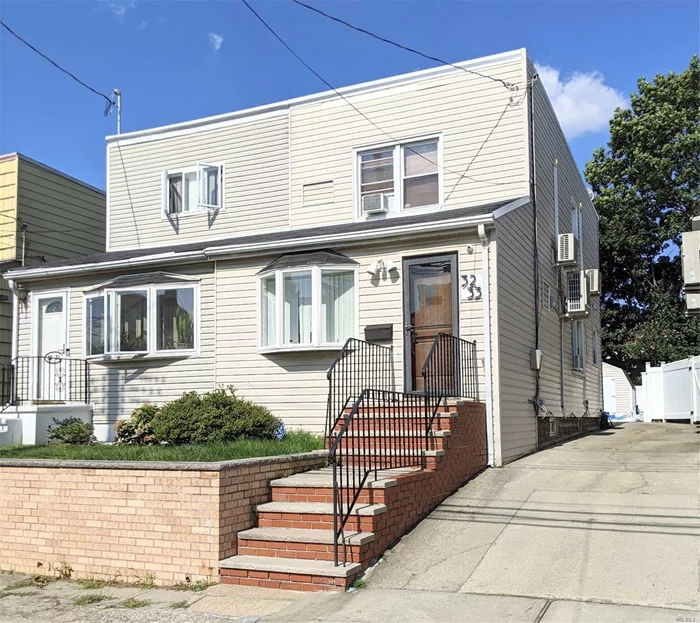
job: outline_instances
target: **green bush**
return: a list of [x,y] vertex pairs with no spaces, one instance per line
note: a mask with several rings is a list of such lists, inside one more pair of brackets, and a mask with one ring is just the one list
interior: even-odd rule
[[121,420],[115,423],[115,443],[121,445],[152,445],[158,443],[153,431],[152,425],[152,421],[160,409],[154,405],[145,404],[134,410],[129,420]]
[[75,417],[71,417],[60,420],[53,418],[53,425],[49,425],[47,429],[47,435],[50,442],[60,442],[73,445],[89,444],[95,441],[93,425]]
[[162,406],[151,422],[155,436],[161,442],[175,444],[198,444],[234,441],[240,439],[274,439],[281,427],[281,421],[273,416],[267,408],[237,397],[233,389],[220,388],[201,396],[196,392],[187,392],[180,398]]

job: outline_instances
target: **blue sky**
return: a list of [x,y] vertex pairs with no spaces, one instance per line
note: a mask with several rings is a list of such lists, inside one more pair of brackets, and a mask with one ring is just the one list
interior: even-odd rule
[[[176,2],[132,0],[58,1],[2,0],[0,18],[22,36],[93,87],[106,93],[119,86],[124,95],[123,132],[222,113],[320,91],[326,88],[280,45],[238,0]],[[595,148],[605,143],[607,121],[615,104],[628,99],[638,77],[683,70],[699,47],[700,10],[698,1],[627,2],[559,1],[423,2],[309,1],[323,9],[376,32],[453,62],[524,47],[542,68],[540,72],[566,128],[575,157],[582,168]],[[104,136],[115,133],[115,119],[103,117],[104,101],[69,79],[2,30],[0,34],[0,153],[18,151],[104,189],[105,163]],[[431,62],[344,28],[288,2],[251,0],[255,8],[307,62],[336,87],[357,83],[433,66]]]

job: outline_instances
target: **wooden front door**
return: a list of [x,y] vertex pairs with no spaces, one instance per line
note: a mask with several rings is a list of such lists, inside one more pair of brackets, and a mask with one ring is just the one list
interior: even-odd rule
[[405,382],[406,392],[420,392],[424,390],[421,371],[437,333],[458,334],[458,287],[457,254],[439,256],[408,259],[403,261],[403,290],[405,329],[404,344]]

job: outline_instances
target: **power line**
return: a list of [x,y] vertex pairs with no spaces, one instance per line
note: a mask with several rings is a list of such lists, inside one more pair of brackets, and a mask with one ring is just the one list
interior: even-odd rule
[[40,51],[30,43],[15,32],[5,23],[0,20],[0,25],[6,29],[13,36],[55,67],[81,85],[93,93],[103,98],[108,102],[108,106],[107,111],[113,104],[112,99],[103,93],[100,92],[90,86],[78,78],[69,71],[65,69],[46,55]]
[[[316,71],[287,44],[277,33],[252,7],[247,0],[241,0],[244,4],[275,38],[301,63],[322,82],[338,96],[350,106],[368,122],[383,134],[409,151],[434,165],[459,177],[458,183],[465,178],[484,184],[498,186],[507,185],[511,182],[493,182],[479,179],[466,175],[466,169],[462,174],[443,166],[441,167],[435,162],[393,136],[379,126],[373,121]],[[497,126],[505,113],[505,108],[496,125]],[[477,152],[477,156],[486,142],[484,141]],[[512,103],[512,95],[511,100],[507,103],[506,108]],[[487,137],[487,141],[495,128],[495,126]],[[467,170],[475,160],[472,159]]]
[[307,4],[299,0],[291,0],[296,4],[304,8],[349,28],[396,47],[435,62],[452,67],[471,74],[503,84],[503,86],[512,91],[518,90],[518,86],[505,80],[462,67],[439,58],[425,53],[376,34],[370,31],[352,24],[342,19],[329,14],[317,8]]

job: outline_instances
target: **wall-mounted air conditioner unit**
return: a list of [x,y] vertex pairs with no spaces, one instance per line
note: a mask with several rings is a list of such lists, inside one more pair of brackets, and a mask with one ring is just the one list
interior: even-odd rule
[[567,273],[566,317],[577,317],[589,315],[589,295],[585,271],[575,271]]
[[686,304],[686,314],[689,316],[700,316],[700,292],[685,292]]
[[393,194],[381,193],[375,193],[377,194],[363,195],[361,199],[362,209],[363,213],[367,215],[376,214],[384,214],[389,212],[390,203],[393,198]]
[[599,269],[587,269],[585,272],[587,277],[589,294],[592,295],[601,295],[600,277],[600,273]]
[[578,264],[578,241],[573,233],[565,233],[563,234],[559,234],[557,242],[557,264],[564,266],[574,266]]
[[687,232],[682,233],[682,245],[681,249],[683,277],[686,291],[691,289],[696,291],[700,290],[700,230]]

